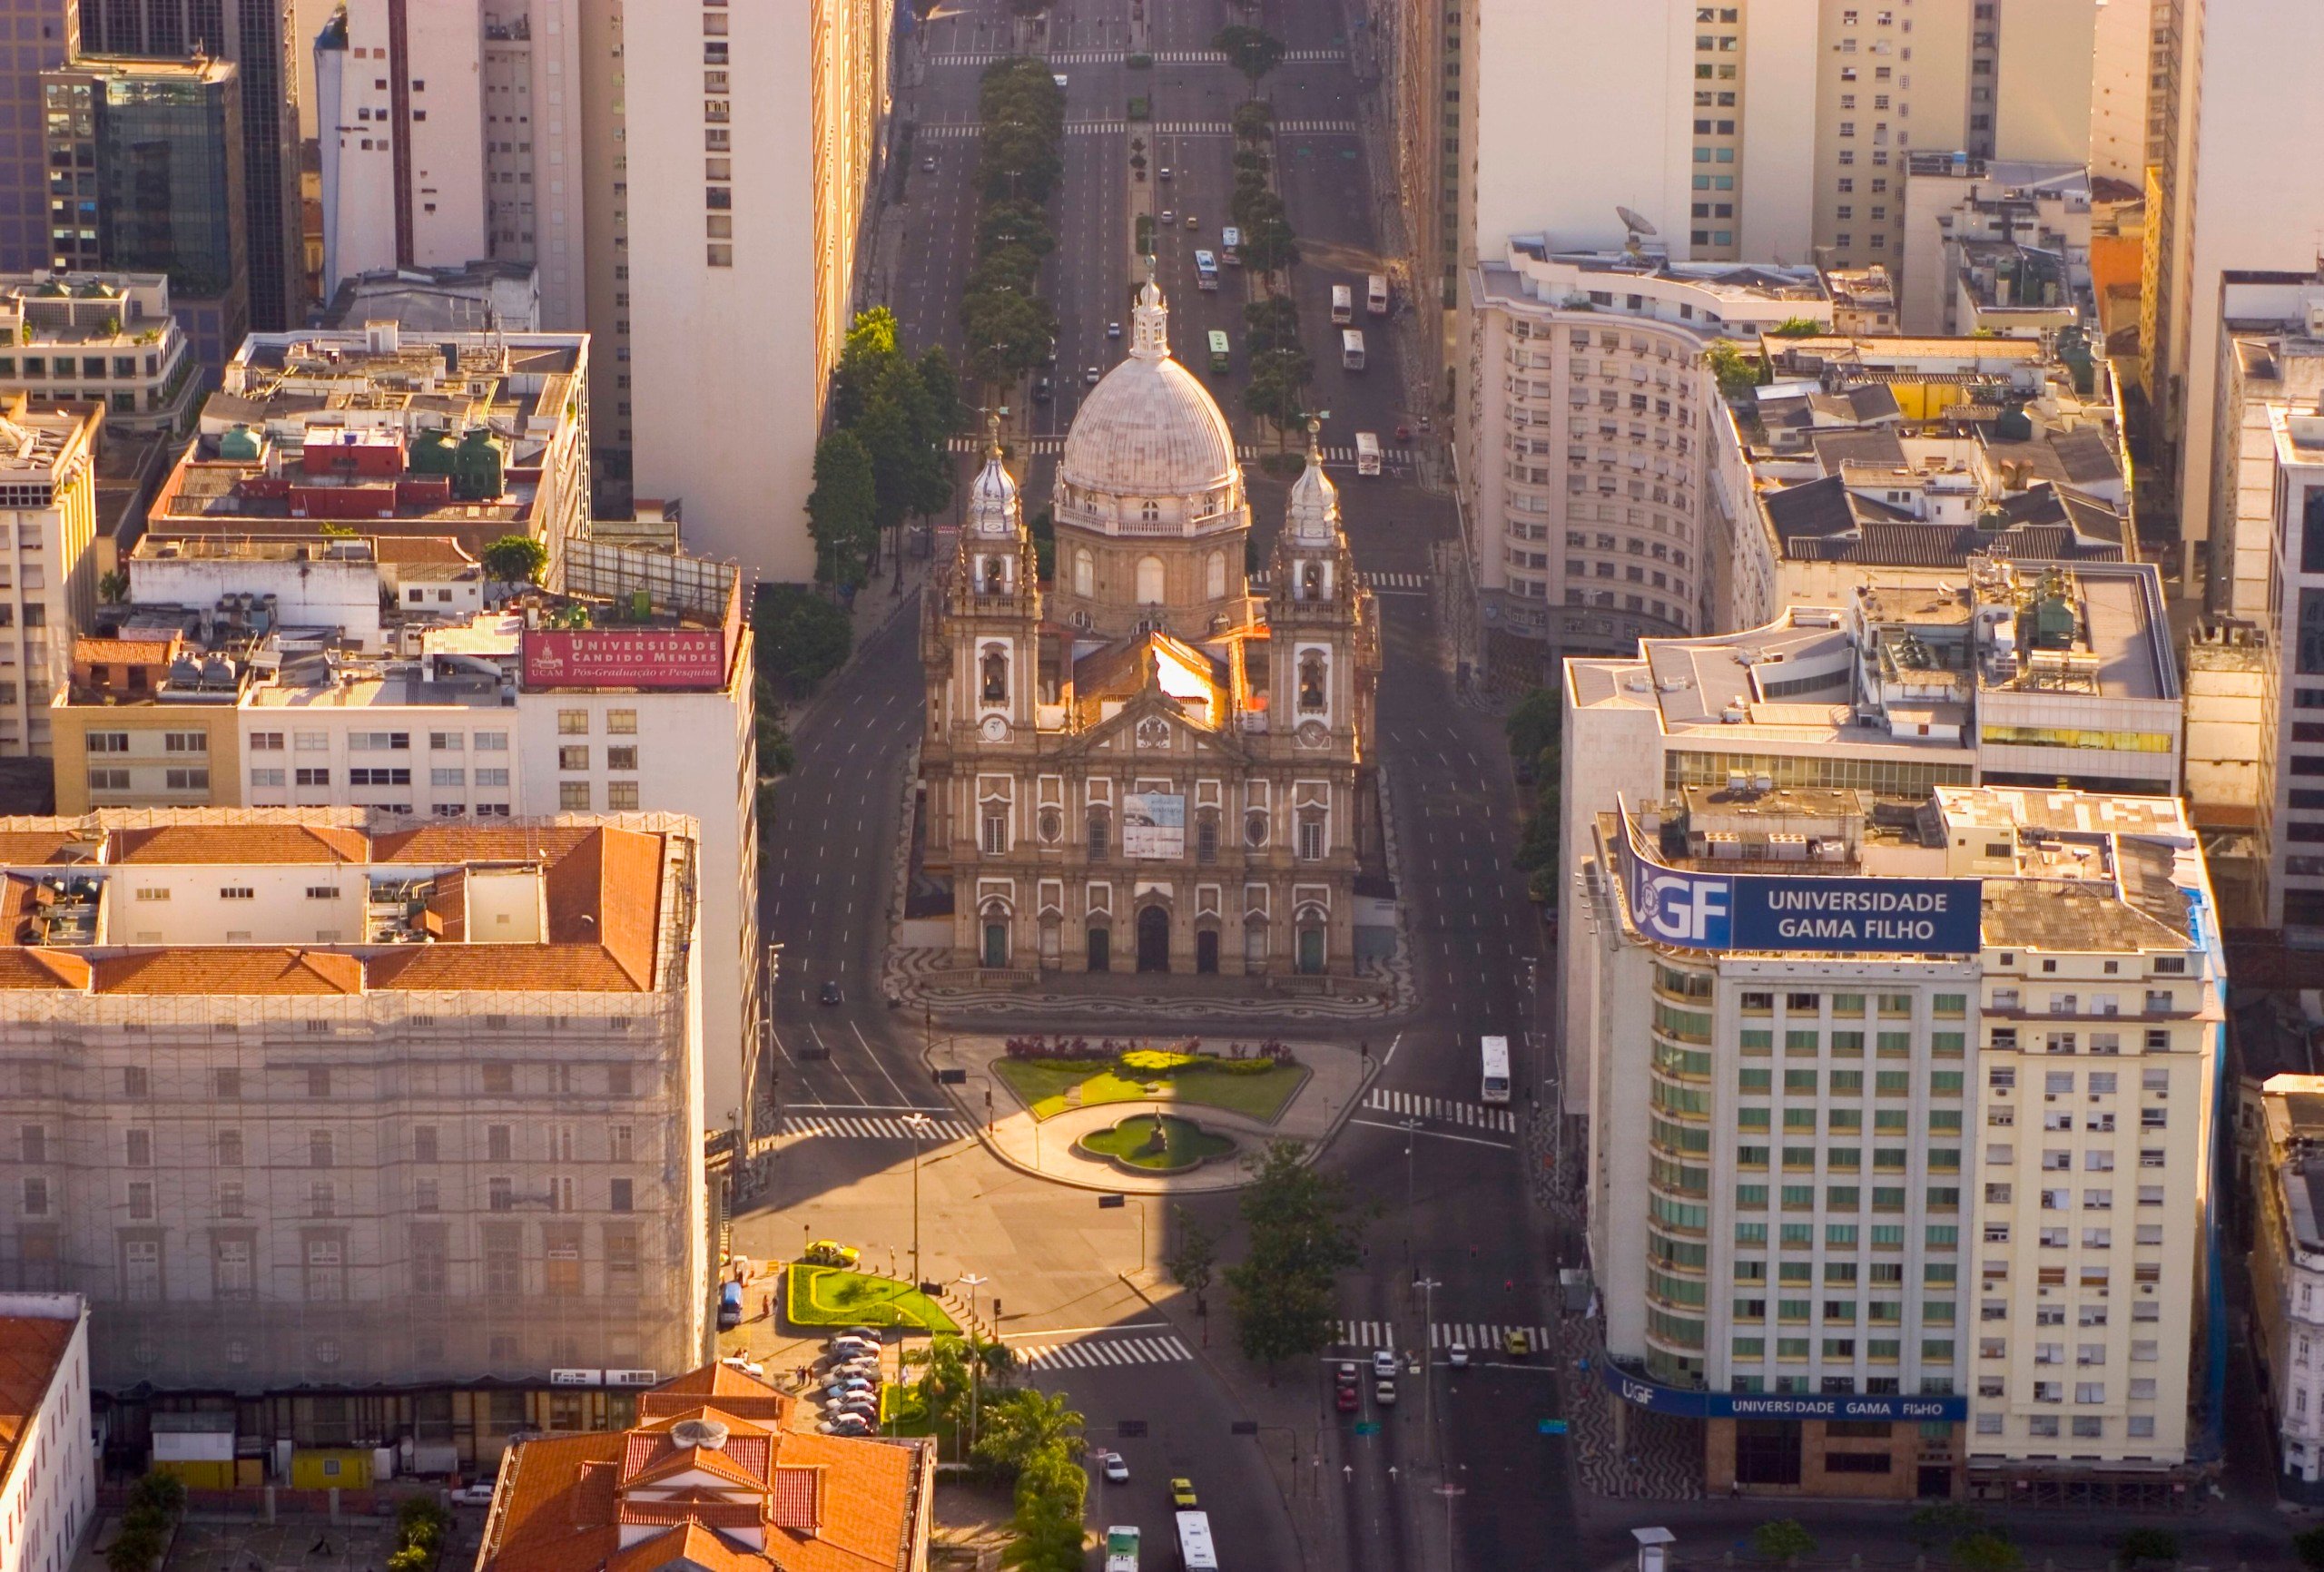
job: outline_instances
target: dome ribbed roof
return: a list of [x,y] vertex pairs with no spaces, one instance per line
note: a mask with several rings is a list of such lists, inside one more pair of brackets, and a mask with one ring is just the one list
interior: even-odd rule
[[1234,484],[1236,475],[1234,436],[1226,416],[1199,378],[1168,356],[1166,308],[1157,286],[1148,280],[1134,314],[1136,330],[1129,356],[1103,378],[1077,412],[1064,446],[1059,478],[1067,485],[1118,496],[1160,496],[1196,495]]

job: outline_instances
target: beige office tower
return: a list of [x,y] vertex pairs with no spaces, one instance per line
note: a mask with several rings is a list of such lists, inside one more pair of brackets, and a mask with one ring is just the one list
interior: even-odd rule
[[1673,260],[1811,261],[1846,267],[1894,260],[1899,250],[1905,157],[1915,151],[2032,160],[2088,156],[2095,10],[2071,0],[1889,0],[1886,4],[1807,0],[1744,0],[1720,5],[1667,0],[1612,7],[1586,0],[1477,0],[1479,15],[1461,65],[1459,108],[1468,183],[1462,207],[1464,258],[1498,256],[1512,235],[1544,232],[1560,251],[1621,245],[1626,239],[1625,206],[1658,228]]
[[808,579],[815,566],[803,509],[829,379],[853,311],[884,150],[891,8],[877,0],[809,0],[780,6],[701,0],[649,7],[592,0],[583,5],[582,78],[593,121],[586,133],[590,329],[604,349],[598,441],[632,477],[637,495],[681,501],[690,550],[733,558],[773,579]]

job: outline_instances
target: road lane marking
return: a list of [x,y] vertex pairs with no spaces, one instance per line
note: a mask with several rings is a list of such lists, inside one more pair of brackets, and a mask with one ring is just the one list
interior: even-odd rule
[[1512,1143],[1464,1135],[1423,1127],[1406,1133],[1403,1125],[1356,1117],[1349,1120],[1350,1124],[1428,1137],[1507,1150],[1512,1149]]

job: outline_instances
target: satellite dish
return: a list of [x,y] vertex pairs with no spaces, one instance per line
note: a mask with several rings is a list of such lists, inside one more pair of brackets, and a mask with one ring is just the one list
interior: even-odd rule
[[1618,215],[1628,230],[1640,236],[1652,236],[1658,233],[1656,227],[1644,217],[1628,207],[1618,205],[1617,210]]

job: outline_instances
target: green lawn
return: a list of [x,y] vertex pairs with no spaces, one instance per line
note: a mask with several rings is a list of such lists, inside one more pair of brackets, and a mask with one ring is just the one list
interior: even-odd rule
[[795,1325],[845,1326],[906,1326],[931,1331],[958,1334],[960,1326],[940,1306],[908,1283],[861,1272],[795,1263],[786,1268],[785,1309],[788,1319]]
[[1160,1154],[1149,1150],[1155,1119],[1135,1115],[1129,1116],[1121,1126],[1089,1133],[1078,1143],[1082,1147],[1137,1167],[1157,1172],[1177,1172],[1193,1167],[1202,1160],[1224,1155],[1234,1149],[1233,1141],[1201,1129],[1190,1121],[1165,1114],[1160,1120],[1167,1145]]
[[1082,1107],[1122,1102],[1161,1101],[1218,1108],[1264,1121],[1274,1120],[1305,1080],[1305,1069],[1283,1066],[1255,1076],[1199,1068],[1157,1083],[1165,1088],[1158,1096],[1147,1091],[1145,1083],[1125,1080],[1101,1066],[1084,1071],[1055,1068],[1005,1058],[995,1061],[994,1072],[1009,1086],[1037,1119],[1046,1120],[1068,1109],[1064,1093],[1074,1085],[1082,1086]]

